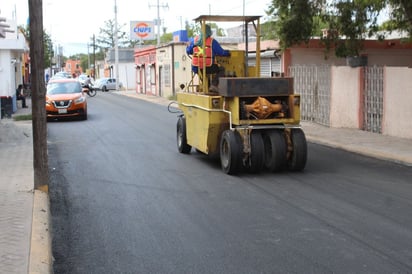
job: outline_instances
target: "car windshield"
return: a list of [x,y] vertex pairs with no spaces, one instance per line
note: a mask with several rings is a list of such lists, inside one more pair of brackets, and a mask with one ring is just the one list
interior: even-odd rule
[[82,90],[79,82],[52,82],[48,84],[47,89],[47,94],[51,95],[58,94],[67,94],[80,93],[81,91]]

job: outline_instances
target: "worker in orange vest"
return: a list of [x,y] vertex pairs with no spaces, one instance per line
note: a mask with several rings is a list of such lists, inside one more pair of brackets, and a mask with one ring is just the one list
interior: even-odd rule
[[217,77],[212,78],[212,84],[209,89],[209,90],[213,92],[217,92],[218,81],[218,77],[224,74],[223,68],[219,67],[215,60],[215,56],[230,56],[230,52],[223,49],[217,40],[213,39],[210,25],[206,25],[205,30],[206,38],[204,43],[204,47],[202,47],[203,43],[202,35],[200,34],[191,40],[189,44],[186,49],[187,54],[192,55],[192,71],[197,74],[200,67],[200,69],[206,68],[206,74],[217,74]]

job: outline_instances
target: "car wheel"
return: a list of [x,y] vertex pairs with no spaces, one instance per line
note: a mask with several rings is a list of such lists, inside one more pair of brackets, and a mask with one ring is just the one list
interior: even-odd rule
[[102,89],[103,92],[107,92],[108,91],[106,86],[103,86]]

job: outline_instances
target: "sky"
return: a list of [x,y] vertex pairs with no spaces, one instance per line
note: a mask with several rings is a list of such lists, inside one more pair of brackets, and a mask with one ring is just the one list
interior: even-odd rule
[[[99,36],[99,30],[104,27],[104,22],[115,18],[115,2],[117,7],[117,21],[120,26],[125,25],[122,30],[129,34],[130,21],[154,21],[159,16],[168,32],[173,32],[184,28],[186,21],[193,24],[193,19],[201,15],[211,14],[226,15],[258,15],[262,16],[261,22],[264,22],[265,12],[272,0],[230,0],[226,1],[218,0],[193,1],[188,5],[189,1],[179,0],[106,0],[43,0],[43,27],[52,38],[53,44],[63,46],[63,55],[68,56],[80,53],[88,53],[88,46],[93,35]],[[29,16],[28,5],[28,0],[0,0],[0,17],[16,18],[18,26],[26,23]],[[231,27],[218,24],[220,28]]]

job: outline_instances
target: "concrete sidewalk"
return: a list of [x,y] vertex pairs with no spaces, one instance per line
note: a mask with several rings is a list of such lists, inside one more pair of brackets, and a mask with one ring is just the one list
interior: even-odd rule
[[[34,181],[33,160],[33,146],[32,125],[31,121],[15,121],[11,119],[1,119],[0,124],[0,255],[0,273],[52,273],[52,266],[50,210],[48,193],[33,190]],[[302,122],[302,126],[308,141],[334,147],[361,154],[412,166],[412,139],[404,139],[376,134],[354,129],[342,129],[330,128],[307,122]],[[166,99],[148,95],[137,94],[133,91],[114,91],[113,93],[168,106],[170,102]],[[13,116],[31,114],[31,100],[27,101],[29,108],[25,109],[19,108]]]
[[[0,273],[52,273],[51,240],[49,230],[49,201],[48,194],[37,190],[33,191],[34,181],[33,158],[33,146],[32,121],[16,121],[6,118],[0,120],[0,237]],[[13,116],[31,114],[31,101],[29,97],[27,101],[28,109],[19,107]]]

